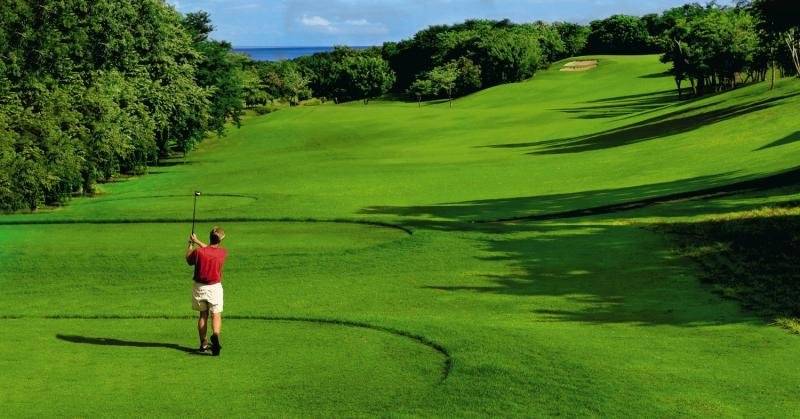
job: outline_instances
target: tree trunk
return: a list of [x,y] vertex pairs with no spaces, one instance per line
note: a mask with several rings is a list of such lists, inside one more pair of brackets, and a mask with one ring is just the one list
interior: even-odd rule
[[82,191],[84,196],[89,196],[93,195],[94,192],[93,187],[93,183],[90,179],[86,178],[83,179]]
[[679,98],[680,100],[682,97],[682,80],[681,80],[677,78],[675,80],[677,87]]
[[773,59],[772,63],[771,82],[770,86],[770,90],[772,90],[774,89],[775,79],[775,74],[776,70],[775,66],[775,62]]
[[793,62],[797,72],[797,76],[800,77],[800,41],[795,41],[794,36],[794,30],[793,30],[786,33],[785,37],[785,41],[790,50]]

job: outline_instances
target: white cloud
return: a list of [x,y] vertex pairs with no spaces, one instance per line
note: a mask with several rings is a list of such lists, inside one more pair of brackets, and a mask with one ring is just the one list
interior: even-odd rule
[[303,14],[298,20],[303,26],[311,30],[331,34],[379,34],[386,33],[387,29],[385,25],[371,22],[364,18],[354,18],[342,20],[338,19],[330,19],[317,15],[313,15]]
[[320,16],[311,16],[303,15],[299,21],[304,25],[309,27],[332,28],[332,23],[328,20]]

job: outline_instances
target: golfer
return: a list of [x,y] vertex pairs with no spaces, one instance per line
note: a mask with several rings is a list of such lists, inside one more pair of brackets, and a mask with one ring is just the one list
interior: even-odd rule
[[[223,306],[222,270],[228,252],[219,246],[225,237],[224,229],[215,226],[210,233],[210,244],[206,245],[200,241],[194,233],[190,237],[186,257],[187,264],[194,266],[194,281],[192,293],[192,305],[194,310],[199,311],[198,330],[200,341],[199,352],[206,352],[210,350],[213,356],[218,356],[221,350],[220,337]],[[212,319],[212,327],[211,346],[207,339],[207,323],[210,312]]]

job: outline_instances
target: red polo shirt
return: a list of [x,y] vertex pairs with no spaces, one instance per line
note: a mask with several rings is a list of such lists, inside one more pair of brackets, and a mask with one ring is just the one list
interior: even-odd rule
[[209,247],[195,249],[194,251],[187,256],[187,263],[194,266],[194,281],[199,283],[211,285],[222,282],[222,269],[228,252],[222,248],[209,246]]

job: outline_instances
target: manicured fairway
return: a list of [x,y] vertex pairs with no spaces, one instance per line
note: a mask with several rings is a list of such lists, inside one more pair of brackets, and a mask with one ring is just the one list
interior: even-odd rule
[[[228,322],[227,332],[237,337],[236,349],[211,363],[209,357],[186,354],[192,349],[180,337],[185,335],[186,321],[150,319],[146,320],[12,320],[4,322],[12,351],[3,351],[3,369],[18,381],[13,388],[23,391],[6,394],[5,409],[40,416],[105,416],[111,412],[150,416],[225,415],[233,412],[277,415],[281,413],[300,415],[309,410],[325,411],[333,415],[353,412],[378,413],[386,409],[397,409],[422,397],[439,383],[441,358],[438,353],[410,339],[374,330],[327,324],[278,321],[238,320]],[[33,401],[31,394],[47,394],[47,403]],[[198,403],[205,392],[212,393],[214,398]]]
[[[273,416],[463,415],[524,416],[798,416],[799,338],[719,297],[698,282],[698,268],[675,254],[673,244],[652,225],[667,221],[691,222],[716,214],[799,198],[793,187],[571,218],[497,223],[472,222],[585,209],[710,188],[794,169],[800,147],[795,110],[800,102],[800,82],[783,79],[771,93],[764,83],[693,101],[677,101],[656,57],[599,57],[599,67],[585,72],[558,72],[559,65],[525,83],[502,86],[448,104],[371,103],[289,109],[247,120],[242,129],[203,144],[186,161],[152,169],[154,174],[106,185],[100,197],[75,200],[66,208],[0,217],[0,284],[3,300],[0,366],[5,380],[0,402],[9,416],[184,416],[188,415]],[[222,358],[187,355],[196,340],[189,300],[190,269],[181,259],[191,215],[191,191],[203,190],[199,204],[200,232],[222,223],[231,257],[225,273],[226,307]],[[215,391],[214,401],[197,403],[197,389]]]

